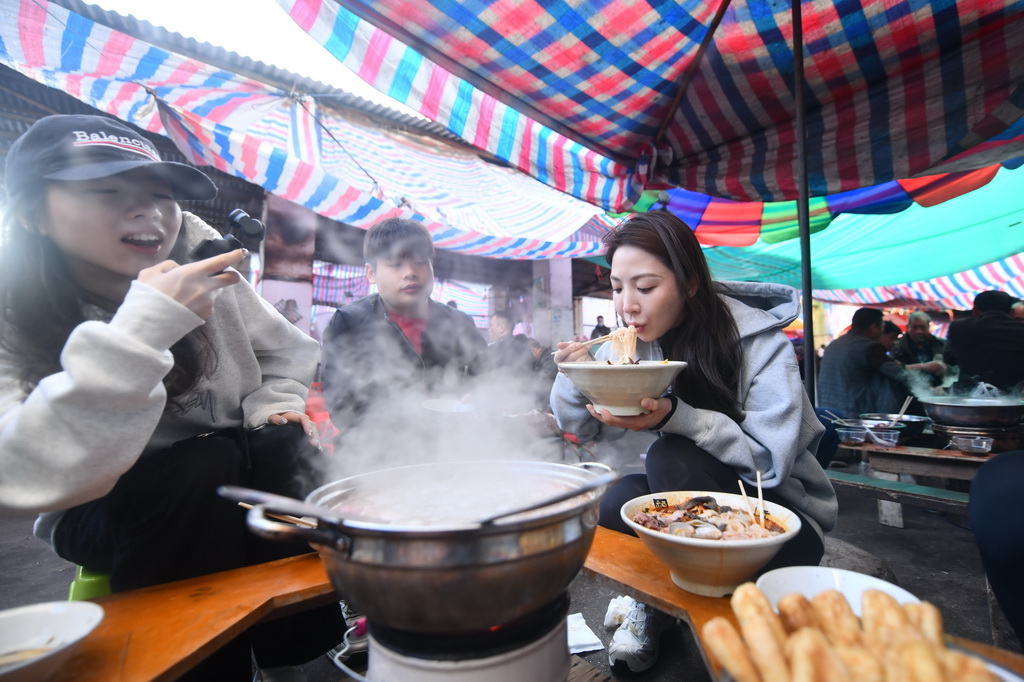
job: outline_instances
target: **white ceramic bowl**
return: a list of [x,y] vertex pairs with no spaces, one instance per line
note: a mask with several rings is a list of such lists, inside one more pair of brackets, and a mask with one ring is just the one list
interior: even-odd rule
[[645,413],[640,405],[641,399],[661,397],[687,363],[679,361],[642,361],[636,365],[615,365],[602,361],[560,362],[557,366],[591,402],[598,409],[607,411],[616,416],[633,416]]
[[[641,539],[657,558],[667,565],[673,582],[686,591],[705,596],[719,597],[731,594],[737,586],[748,581],[775,556],[785,543],[797,535],[802,525],[798,516],[786,508],[768,501],[764,503],[768,517],[785,527],[786,532],[772,538],[744,540],[717,540],[683,537],[648,529],[631,520],[637,511],[656,506],[654,500],[666,500],[669,505],[681,504],[693,497],[712,496],[721,504],[745,509],[744,498],[738,494],[703,491],[673,491],[640,496],[624,504],[620,512],[622,519]],[[756,507],[756,497],[751,500]]]
[[54,673],[70,658],[78,643],[98,625],[103,617],[103,608],[91,602],[76,601],[72,602],[48,602],[0,611],[0,657],[17,652],[33,649],[46,649],[41,654],[6,665],[0,664],[0,681],[13,682],[45,680]]
[[845,596],[853,611],[859,618],[862,614],[861,602],[863,593],[868,590],[878,590],[888,594],[901,604],[920,602],[917,597],[896,585],[868,575],[842,569],[818,566],[791,566],[772,570],[765,573],[756,581],[756,585],[774,607],[783,596],[792,593],[799,593],[810,599],[820,592],[831,589],[839,591]]

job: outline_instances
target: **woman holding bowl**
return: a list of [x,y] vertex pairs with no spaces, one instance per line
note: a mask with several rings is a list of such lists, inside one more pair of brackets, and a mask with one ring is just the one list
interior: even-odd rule
[[[818,565],[824,553],[823,534],[834,526],[837,514],[836,494],[814,455],[824,431],[803,388],[795,354],[782,329],[798,316],[798,293],[791,287],[771,283],[714,282],[697,238],[684,222],[664,210],[637,214],[605,236],[615,310],[624,325],[633,325],[638,333],[636,360],[670,360],[688,362],[665,395],[646,398],[640,403],[647,414],[621,417],[597,410],[563,373],[552,386],[551,406],[560,427],[583,441],[608,440],[623,436],[626,429],[658,433],[646,455],[646,473],[626,476],[608,491],[601,503],[600,526],[631,533],[619,516],[625,501],[657,491],[698,490],[740,493],[738,481],[755,491],[759,472],[765,498],[797,512],[803,524],[800,533],[786,544],[765,570],[788,565]],[[608,650],[611,665],[638,673],[656,662],[658,640],[672,619],[640,603],[627,614]],[[588,361],[590,351],[580,342],[559,342],[555,362]],[[607,360],[611,343],[598,350],[596,360]]]

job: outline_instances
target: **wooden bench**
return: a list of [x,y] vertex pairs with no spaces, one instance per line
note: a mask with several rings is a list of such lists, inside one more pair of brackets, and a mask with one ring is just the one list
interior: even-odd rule
[[[236,635],[262,619],[271,618],[326,603],[338,599],[318,555],[310,554],[95,599],[105,608],[104,620],[82,643],[54,680],[99,681],[174,680]],[[583,571],[622,592],[684,620],[694,631],[698,645],[703,624],[717,615],[735,621],[728,599],[697,596],[674,586],[667,569],[638,538],[598,527]],[[1019,674],[1024,674],[1024,657],[1005,650],[959,638],[949,638],[956,643],[993,660]],[[584,661],[574,658],[570,682],[608,679]],[[714,680],[719,678],[719,664],[700,646]]]
[[[910,494],[903,500],[895,500],[888,496],[902,491],[901,486],[908,485],[900,482],[900,474],[968,481],[972,480],[981,466],[988,460],[989,456],[975,456],[952,450],[905,446],[883,447],[871,444],[854,446],[841,446],[840,450],[862,456],[871,468],[872,474],[864,487],[856,491],[852,485],[846,488],[856,494],[876,497],[878,504],[879,523],[893,527],[903,528],[902,503],[958,514],[964,514],[968,498],[966,493],[921,486],[916,491],[920,496]],[[881,492],[883,486],[882,479],[898,485],[886,493]],[[938,510],[935,505],[943,507]]]
[[836,490],[884,501],[914,506],[941,512],[965,514],[969,499],[968,493],[907,483],[858,474],[854,474],[831,470],[825,471]]

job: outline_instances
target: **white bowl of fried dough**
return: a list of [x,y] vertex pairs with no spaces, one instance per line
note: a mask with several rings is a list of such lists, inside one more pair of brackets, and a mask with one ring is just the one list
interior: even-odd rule
[[617,416],[635,416],[645,413],[640,404],[644,398],[657,398],[663,395],[687,363],[680,361],[641,361],[637,364],[611,364],[606,361],[561,362],[557,366],[591,402],[595,408]]
[[821,590],[809,598],[799,590],[781,596],[774,607],[754,583],[746,583],[735,589],[730,602],[735,621],[719,616],[707,621],[700,632],[703,646],[726,673],[722,677],[740,682],[760,682],[764,680],[818,680],[831,682],[892,681],[964,682],[995,682],[1020,679],[993,664],[970,654],[966,649],[947,646],[941,612],[932,604],[916,601],[901,604],[888,591],[867,588],[859,596],[859,618],[842,592],[834,589]]
[[[640,496],[624,504],[620,512],[623,520],[640,538],[656,557],[668,567],[673,583],[684,590],[701,596],[718,597],[730,594],[738,585],[752,579],[778,552],[786,542],[796,536],[802,526],[799,517],[792,511],[780,505],[764,501],[766,517],[784,527],[784,532],[770,537],[751,539],[707,539],[699,537],[685,537],[644,527],[633,520],[638,511],[684,504],[689,500],[704,497],[714,497],[718,505],[746,510],[748,499],[738,494],[706,491],[672,491]],[[758,502],[756,498],[749,501],[756,508]]]
[[893,597],[899,604],[916,603],[920,601],[917,597],[897,585],[872,576],[848,570],[821,566],[792,566],[772,570],[761,575],[756,582],[757,586],[773,606],[777,608],[779,599],[788,594],[799,593],[810,599],[819,593],[828,590],[835,590],[844,595],[856,616],[861,617],[861,603],[864,592],[870,589],[882,591]]

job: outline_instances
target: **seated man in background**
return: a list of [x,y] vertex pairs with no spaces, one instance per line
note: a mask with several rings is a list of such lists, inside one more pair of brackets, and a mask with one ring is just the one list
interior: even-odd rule
[[1015,299],[1001,291],[985,291],[975,297],[971,318],[953,322],[950,327],[946,355],[947,363],[959,366],[959,375],[956,388],[971,389],[979,382],[990,384],[1002,390],[1010,390],[1024,380],[1024,325],[1010,317],[1010,313]]
[[888,357],[886,349],[879,341],[883,330],[883,313],[879,309],[861,308],[853,316],[850,330],[830,343],[826,348],[822,359],[818,384],[820,405],[839,412],[845,417],[855,417],[863,413],[880,412],[889,413],[898,411],[903,402],[895,388],[901,373],[901,367]]
[[918,364],[923,367],[921,376],[926,376],[930,386],[940,386],[948,372],[945,364],[941,362],[946,343],[931,333],[931,317],[923,311],[916,311],[908,317],[907,333],[897,341],[890,353],[893,359],[906,366]]
[[487,346],[471,317],[453,307],[430,300],[434,284],[433,262],[434,250],[430,235],[424,227],[412,220],[392,218],[377,223],[367,231],[364,242],[366,277],[378,287],[376,293],[338,309],[325,331],[322,362],[324,391],[332,421],[342,431],[341,439],[374,408],[393,419],[394,401],[401,396],[415,399],[429,395],[462,396],[464,378],[481,373]]
[[534,358],[526,343],[515,340],[513,333],[515,322],[508,312],[500,310],[491,315],[488,333],[491,341],[487,351],[489,369],[511,376],[521,377],[530,375],[533,370]]
[[884,320],[881,334],[879,338],[879,342],[886,350],[890,358],[892,358],[892,352],[894,348],[903,334],[902,329],[892,321]]

